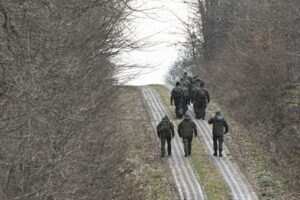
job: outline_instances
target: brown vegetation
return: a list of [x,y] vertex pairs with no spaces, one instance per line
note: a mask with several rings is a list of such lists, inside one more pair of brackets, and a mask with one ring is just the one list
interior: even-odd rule
[[105,145],[114,135],[109,113],[116,94],[114,93],[117,82],[115,78],[121,67],[114,64],[112,60],[120,51],[133,45],[125,32],[127,19],[132,10],[128,6],[129,1],[103,0],[88,0],[84,1],[70,0],[12,0],[6,1],[0,0],[0,107],[1,113],[0,128],[0,199],[88,199],[101,199],[101,194],[105,195],[107,186],[112,186],[116,175],[109,173],[109,168],[117,163],[110,162],[110,156],[118,158],[117,151],[108,155],[103,153],[104,148],[109,151]]
[[185,24],[187,31],[187,40],[190,44],[185,46],[185,53],[180,61],[170,71],[171,73],[167,77],[167,82],[174,82],[179,75],[173,72],[178,68],[188,70],[203,79],[210,90],[213,100],[222,105],[235,120],[242,123],[251,133],[252,138],[274,156],[272,164],[279,169],[285,169],[280,171],[282,177],[288,177],[290,187],[299,188],[300,167],[300,139],[299,128],[300,120],[299,116],[300,106],[299,97],[300,83],[299,59],[300,51],[300,2],[296,0],[283,1],[277,0],[262,1],[258,0],[244,0],[240,1],[230,0],[222,1],[216,0],[192,2],[191,6],[195,8],[195,15],[190,24]]

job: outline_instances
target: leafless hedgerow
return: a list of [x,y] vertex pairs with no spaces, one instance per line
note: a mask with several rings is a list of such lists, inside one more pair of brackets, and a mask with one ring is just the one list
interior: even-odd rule
[[[192,26],[197,30],[195,35],[201,43],[194,43],[184,50],[191,54],[195,52],[193,47],[197,45],[197,65],[190,65],[191,72],[198,75],[207,83],[214,100],[228,108],[231,114],[236,120],[241,121],[251,130],[257,132],[253,137],[264,146],[275,154],[274,163],[286,169],[283,173],[295,181],[291,184],[298,188],[300,173],[299,167],[300,145],[299,93],[300,83],[299,59],[300,51],[300,2],[296,0],[281,1],[277,0],[262,1],[258,0],[228,0],[224,1],[218,0],[199,1],[189,1],[196,11]],[[187,41],[193,42],[187,34]],[[188,57],[192,61],[193,57]]]
[[107,162],[110,156],[104,156],[103,148],[113,135],[113,130],[109,114],[111,103],[114,99],[114,92],[117,82],[115,78],[121,67],[112,63],[111,59],[123,49],[135,46],[125,32],[127,20],[132,11],[129,7],[130,0],[119,1],[115,0],[87,0],[83,1],[73,0],[0,0],[0,109],[1,113],[0,128],[0,199],[99,199],[106,187],[103,176],[114,162]]

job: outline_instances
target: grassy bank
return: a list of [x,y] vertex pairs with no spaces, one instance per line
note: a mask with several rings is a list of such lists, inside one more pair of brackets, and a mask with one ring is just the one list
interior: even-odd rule
[[125,139],[126,137],[126,144],[124,144],[124,154],[125,160],[119,167],[120,175],[123,177],[119,184],[120,187],[116,191],[116,197],[120,197],[120,199],[132,199],[141,200],[139,199],[151,200],[155,199],[160,200],[173,200],[176,195],[174,191],[175,187],[170,179],[171,176],[165,160],[160,159],[159,152],[156,147],[156,141],[154,137],[155,135],[151,126],[151,122],[144,104],[142,95],[139,89],[135,87],[126,87],[120,90],[121,94],[119,97],[119,104],[115,106],[115,115],[118,119],[118,130]]
[[274,154],[253,137],[256,133],[252,131],[247,130],[242,124],[242,123],[234,120],[230,117],[231,111],[225,108],[221,108],[217,103],[212,103],[208,105],[208,110],[214,111],[218,110],[222,110],[222,112],[225,116],[230,126],[230,136],[226,138],[227,146],[236,162],[239,166],[242,171],[246,176],[253,186],[260,200],[280,200],[284,199],[291,200],[297,200],[300,194],[300,191],[294,188],[290,186],[292,184],[288,177],[284,177],[282,172],[286,169],[280,167],[274,158],[277,154]]

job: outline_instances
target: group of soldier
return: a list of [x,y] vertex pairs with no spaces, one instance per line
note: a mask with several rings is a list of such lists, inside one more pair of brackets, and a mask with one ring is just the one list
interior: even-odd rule
[[[176,82],[176,86],[171,93],[171,105],[175,104],[175,111],[177,119],[183,119],[178,126],[178,134],[182,139],[184,147],[184,154],[187,158],[187,156],[191,155],[192,143],[193,136],[197,137],[197,127],[187,112],[188,110],[188,105],[193,104],[194,113],[196,119],[200,119],[205,120],[206,109],[207,105],[210,101],[210,97],[208,91],[204,87],[204,82],[200,79],[196,77],[191,78],[186,71],[181,79],[180,77],[180,82]],[[223,146],[224,136],[229,130],[228,125],[226,121],[218,110],[213,118],[209,119],[208,123],[213,125],[212,133],[213,135],[213,140],[214,156],[222,157]],[[170,156],[172,152],[171,143],[172,138],[175,136],[174,125],[167,116],[164,116],[160,123],[157,126],[157,134],[161,141],[161,156],[164,157],[165,155],[165,144],[167,141],[168,147],[168,155]]]
[[171,95],[171,105],[175,104],[176,110],[175,108],[176,118],[181,119],[186,113],[188,109],[188,105],[193,104],[194,111],[196,119],[205,119],[205,112],[207,105],[210,101],[210,97],[208,91],[204,88],[205,84],[203,81],[196,76],[192,78],[192,77],[189,76],[187,72],[186,71],[181,79],[180,77],[180,82],[176,82],[176,87],[172,90]]

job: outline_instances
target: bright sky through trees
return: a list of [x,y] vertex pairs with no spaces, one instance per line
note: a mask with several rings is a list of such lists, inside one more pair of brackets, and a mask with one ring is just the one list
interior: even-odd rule
[[[142,85],[158,83],[162,84],[164,81],[164,76],[170,66],[176,59],[178,55],[178,50],[180,46],[180,43],[184,41],[183,27],[180,21],[181,20],[187,21],[189,11],[188,6],[183,0],[148,0],[142,1],[138,0],[137,3],[140,10],[146,9],[146,11],[136,13],[134,21],[132,23],[133,31],[137,38],[141,39],[146,38],[143,42],[147,42],[147,46],[141,49],[133,51],[129,53],[124,53],[122,56],[122,62],[141,65],[151,67],[149,68],[143,68],[138,71],[140,75],[128,83],[131,85]],[[129,70],[125,73],[137,73],[136,69],[134,70]]]

